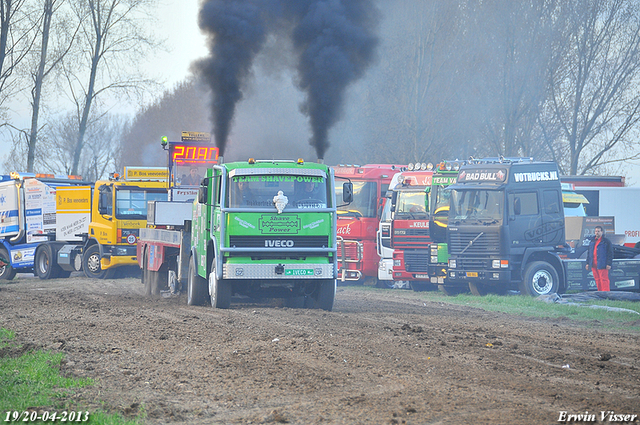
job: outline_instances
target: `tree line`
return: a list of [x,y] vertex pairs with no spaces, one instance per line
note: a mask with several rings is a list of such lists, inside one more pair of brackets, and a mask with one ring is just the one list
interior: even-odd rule
[[[1,134],[5,140],[10,139],[12,147],[3,164],[5,171],[49,172],[80,175],[88,179],[100,178],[117,167],[118,155],[122,134],[129,122],[118,111],[110,110],[108,99],[130,99],[138,97],[155,84],[138,72],[138,61],[157,45],[148,31],[149,11],[155,2],[151,0],[0,0],[0,109],[2,120]],[[28,104],[29,125],[13,122],[8,111],[19,103]],[[21,122],[27,122],[26,117],[21,117]]]
[[[604,174],[621,172],[620,164],[640,157],[638,142],[640,54],[640,2],[636,0],[467,0],[449,1],[427,0],[403,1],[379,0],[378,45],[375,62],[364,78],[349,88],[340,120],[330,131],[326,163],[400,163],[474,157],[523,156],[558,162],[562,174]],[[139,111],[129,122],[103,107],[100,98],[109,92],[134,97],[154,83],[139,75],[124,74],[126,60],[142,57],[142,50],[154,47],[142,24],[147,3],[140,0],[45,0],[38,14],[27,12],[28,0],[1,0],[0,75],[0,108],[18,92],[29,93],[32,110],[42,109],[42,100],[64,94],[73,106],[71,113],[48,108],[43,125],[37,112],[30,129],[13,129],[14,151],[6,162],[42,169],[100,177],[122,165],[163,165],[165,160],[159,146],[160,136],[179,137],[180,131],[212,131],[208,110],[212,97],[196,78],[188,79]],[[254,66],[252,83],[243,88],[243,98],[231,132],[227,159],[244,159],[248,152],[255,157],[310,156],[308,123],[290,105],[301,102],[291,81],[297,77],[277,67],[288,62],[288,44],[270,39]],[[48,47],[45,42],[47,3],[53,12],[49,25],[61,32]],[[9,35],[5,37],[5,21],[9,21]],[[16,4],[26,12],[16,13]]]

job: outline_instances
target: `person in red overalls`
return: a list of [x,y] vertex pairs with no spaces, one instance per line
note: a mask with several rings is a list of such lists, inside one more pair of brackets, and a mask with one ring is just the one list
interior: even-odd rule
[[604,235],[604,229],[600,226],[595,226],[595,237],[590,243],[587,253],[587,258],[586,269],[592,271],[597,287],[598,291],[610,291],[609,271],[612,267],[613,253],[613,248],[611,242]]

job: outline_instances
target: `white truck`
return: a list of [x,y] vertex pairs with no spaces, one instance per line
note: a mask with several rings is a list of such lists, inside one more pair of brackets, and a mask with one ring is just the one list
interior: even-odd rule
[[[56,197],[65,191],[76,192],[85,188],[90,194],[92,183],[84,182],[72,176],[56,176],[47,174],[18,173],[14,172],[0,177],[0,256],[9,262],[0,268],[0,279],[11,280],[18,273],[32,272],[34,268],[35,253],[39,245],[50,241],[50,234],[55,233],[57,227],[65,227],[64,218],[59,218],[56,212]],[[80,208],[77,204],[72,208]]]
[[591,217],[604,216],[610,216],[615,218],[615,226],[616,234],[620,234],[625,236],[624,245],[632,247],[640,247],[640,188],[632,187],[597,187],[576,187],[575,191],[587,198],[588,204],[585,205],[586,215]]

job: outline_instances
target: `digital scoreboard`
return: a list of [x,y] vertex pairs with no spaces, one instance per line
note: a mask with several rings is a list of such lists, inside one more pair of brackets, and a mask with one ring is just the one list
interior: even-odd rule
[[169,148],[170,162],[176,165],[184,165],[188,164],[203,165],[210,165],[217,164],[219,159],[219,148],[208,145],[181,142],[179,143],[170,143]]

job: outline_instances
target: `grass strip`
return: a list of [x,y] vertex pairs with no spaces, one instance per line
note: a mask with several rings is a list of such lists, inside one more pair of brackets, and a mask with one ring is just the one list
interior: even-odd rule
[[[93,380],[85,378],[76,379],[62,376],[59,370],[64,354],[31,349],[14,343],[15,335],[13,331],[0,327],[0,422],[17,423],[26,420],[23,412],[32,411],[40,415],[44,412],[58,412],[58,419],[63,412],[79,411],[65,403],[65,399],[76,389],[92,385]],[[108,414],[102,411],[91,411],[89,415],[89,420],[80,422],[89,424],[130,425],[138,424],[142,418],[128,420],[117,414]],[[30,423],[48,423],[61,422],[60,419],[45,422],[26,419]],[[18,415],[18,420],[13,419]]]

